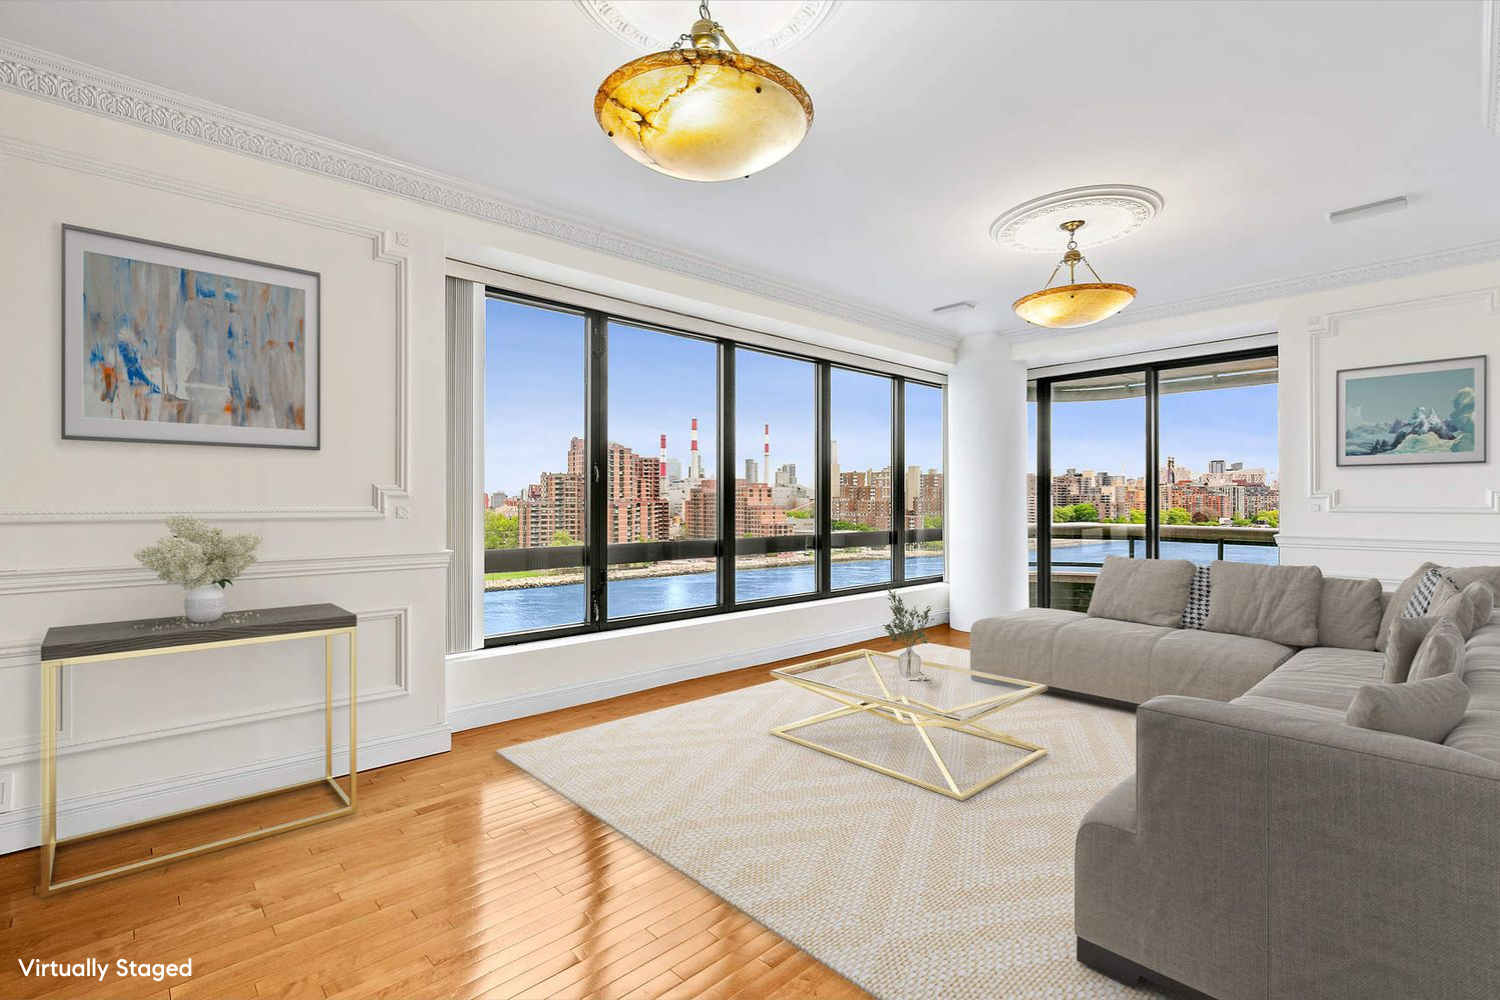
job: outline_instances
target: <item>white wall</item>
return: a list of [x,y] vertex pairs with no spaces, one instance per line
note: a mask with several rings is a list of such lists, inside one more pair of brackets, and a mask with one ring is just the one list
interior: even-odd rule
[[[669,308],[699,301],[712,318],[929,367],[951,361],[951,350],[613,256],[232,151],[0,90],[0,293],[5,364],[0,370],[0,778],[14,774],[13,792],[0,810],[0,853],[37,842],[37,652],[47,626],[181,613],[180,590],[156,582],[130,555],[162,534],[162,518],[185,509],[264,537],[260,563],[229,591],[230,608],[332,601],[360,614],[361,765],[368,767],[447,749],[451,724],[475,724],[876,634],[884,611],[879,595],[627,634],[445,660],[444,268],[450,254]],[[66,441],[59,436],[61,225],[66,223],[312,270],[322,274],[322,449],[314,452]],[[65,831],[123,822],[321,772],[321,650],[277,645],[246,655],[171,656],[78,668],[66,684],[61,779]],[[947,587],[923,588],[941,617],[946,614]]]

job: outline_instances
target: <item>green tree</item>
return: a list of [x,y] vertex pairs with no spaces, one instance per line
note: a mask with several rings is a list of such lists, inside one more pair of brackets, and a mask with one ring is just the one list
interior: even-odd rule
[[510,549],[518,547],[519,537],[518,516],[504,516],[499,510],[490,510],[485,512],[484,523],[484,541],[486,549]]
[[832,526],[832,530],[836,531],[857,532],[869,532],[875,530],[869,525],[857,522],[834,519]]
[[1264,524],[1270,527],[1279,528],[1279,510],[1272,510],[1264,511],[1257,515],[1255,519],[1256,523]]
[[579,544],[566,530],[559,530],[554,533],[551,544],[553,546],[575,546]]
[[815,515],[811,507],[805,508],[799,508],[786,511],[788,517],[799,519],[810,519]]
[[1246,527],[1251,526],[1255,523],[1248,518],[1236,516],[1231,519],[1232,526],[1239,527]]
[[1089,503],[1080,503],[1073,506],[1072,520],[1080,522],[1097,522],[1099,519],[1099,514],[1096,505]]
[[939,529],[943,527],[943,517],[940,515],[929,514],[924,516],[923,523],[924,528],[933,529]]
[[1162,512],[1161,517],[1161,523],[1171,525],[1185,525],[1193,523],[1192,515],[1185,508],[1171,508]]
[[1074,507],[1071,505],[1053,506],[1051,515],[1053,523],[1066,523],[1074,520]]

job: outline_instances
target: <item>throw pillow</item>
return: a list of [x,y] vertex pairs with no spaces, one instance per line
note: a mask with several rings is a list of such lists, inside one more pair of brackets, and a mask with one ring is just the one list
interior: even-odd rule
[[1465,664],[1465,643],[1457,625],[1450,619],[1442,618],[1432,627],[1418,648],[1412,661],[1406,682],[1420,681],[1452,673],[1462,675]]
[[1440,744],[1461,722],[1467,709],[1471,692],[1458,674],[1448,674],[1440,677],[1394,685],[1366,685],[1357,692],[1346,714],[1346,720],[1351,726],[1400,735]]
[[1211,593],[1211,574],[1209,566],[1196,566],[1191,585],[1188,602],[1182,616],[1182,629],[1204,630],[1209,612]]
[[1323,577],[1318,618],[1318,646],[1365,650],[1375,650],[1379,626],[1382,616],[1382,587],[1379,581],[1374,579],[1363,580],[1333,577]]
[[1439,619],[1431,617],[1416,618],[1398,618],[1393,622],[1384,648],[1385,662],[1383,682],[1387,684],[1398,684],[1407,681],[1413,661],[1419,648],[1433,627],[1438,624]]
[[1107,556],[1096,582],[1088,612],[1089,616],[1174,628],[1179,626],[1191,587],[1194,565],[1186,560],[1135,559]]
[[1435,599],[1439,600],[1446,596],[1446,588],[1459,589],[1447,575],[1447,571],[1438,567],[1433,567],[1425,572],[1419,579],[1400,614],[1404,617],[1413,618],[1426,616]]
[[1422,578],[1428,571],[1437,567],[1435,563],[1425,562],[1397,588],[1390,602],[1386,607],[1378,630],[1376,651],[1384,651],[1387,638],[1391,632],[1392,622],[1399,617],[1409,602],[1412,592]]
[[1440,583],[1424,616],[1449,619],[1454,622],[1465,639],[1472,633],[1474,613],[1475,609],[1471,598],[1466,595],[1445,576]]
[[1322,586],[1322,572],[1317,566],[1271,566],[1215,561],[1211,567],[1212,587],[1210,613],[1205,627],[1208,631],[1241,635],[1296,647],[1310,647],[1318,645],[1318,623]]
[[1493,616],[1495,601],[1495,589],[1487,581],[1477,580],[1465,587],[1463,592],[1470,597],[1474,605],[1474,631],[1489,624]]

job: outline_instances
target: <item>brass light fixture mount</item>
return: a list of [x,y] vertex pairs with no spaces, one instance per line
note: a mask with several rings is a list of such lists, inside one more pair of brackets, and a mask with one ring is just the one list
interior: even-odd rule
[[668,49],[630,61],[608,75],[595,94],[594,113],[600,127],[620,151],[653,170],[684,180],[715,181],[746,177],[777,162],[794,150],[812,125],[813,102],[799,82],[782,68],[740,51],[704,1],[699,3],[699,18]]
[[[1065,252],[1042,289],[1022,297],[1013,304],[1014,312],[1028,323],[1053,328],[1075,328],[1093,324],[1116,314],[1126,307],[1136,296],[1136,289],[1128,285],[1103,281],[1089,262],[1078,249],[1076,234],[1086,224],[1086,220],[1072,219],[1060,224],[1058,228],[1069,234]],[[1093,282],[1078,283],[1076,279],[1076,269],[1079,264],[1085,266],[1094,278]],[[1068,284],[1054,287],[1052,283],[1063,266],[1068,268]]]

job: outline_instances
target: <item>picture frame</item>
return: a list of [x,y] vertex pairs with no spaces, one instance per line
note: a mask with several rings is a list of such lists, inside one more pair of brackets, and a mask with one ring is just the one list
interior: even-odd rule
[[315,272],[66,224],[62,228],[62,438],[67,439],[317,450],[321,448],[321,277]]
[[1337,465],[1343,467],[1478,464],[1487,462],[1487,355],[1338,370],[1337,375]]

